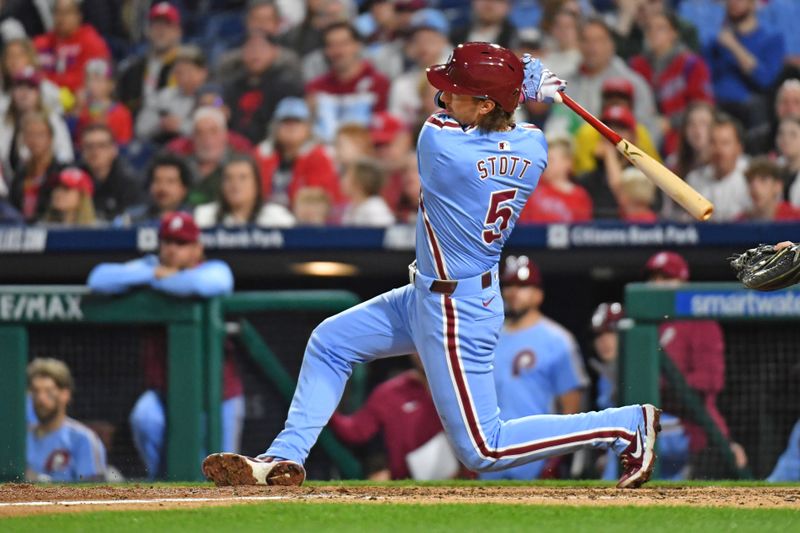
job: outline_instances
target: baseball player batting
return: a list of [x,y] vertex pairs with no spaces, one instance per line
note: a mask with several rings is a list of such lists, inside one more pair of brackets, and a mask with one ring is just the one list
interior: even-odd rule
[[651,405],[636,405],[571,415],[543,415],[504,420],[498,407],[493,374],[494,351],[504,319],[498,277],[498,263],[504,245],[520,213],[546,165],[547,149],[543,133],[532,124],[514,123],[512,115],[521,97],[549,103],[566,84],[528,55],[521,60],[509,50],[489,43],[465,43],[457,47],[448,63],[428,68],[428,81],[438,90],[437,103],[446,111],[429,116],[420,133],[417,147],[421,189],[416,238],[416,261],[409,266],[410,284],[379,296],[324,321],[314,330],[308,344],[285,427],[264,454],[254,458],[228,453],[211,454],[203,463],[204,474],[218,485],[300,485],[305,477],[303,462],[339,402],[353,365],[417,351],[420,355],[434,402],[457,456],[466,467],[477,472],[495,471],[587,447],[610,448],[622,458],[623,471],[617,487],[634,489],[649,479],[655,460],[654,446],[659,427],[659,410]]

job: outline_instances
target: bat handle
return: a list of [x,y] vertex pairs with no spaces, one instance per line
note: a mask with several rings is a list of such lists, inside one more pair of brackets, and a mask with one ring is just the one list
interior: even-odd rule
[[563,92],[557,92],[555,100],[556,102],[560,101],[584,119],[588,123],[594,127],[602,135],[613,144],[616,145],[622,140],[622,137],[590,113],[584,108]]

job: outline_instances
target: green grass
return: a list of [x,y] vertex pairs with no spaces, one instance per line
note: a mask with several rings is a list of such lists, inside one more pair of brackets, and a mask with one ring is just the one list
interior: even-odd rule
[[800,511],[784,509],[763,510],[748,509],[670,507],[585,507],[490,504],[485,505],[463,504],[424,505],[297,503],[270,503],[263,504],[151,512],[130,511],[54,514],[0,520],[0,529],[5,532],[52,531],[64,532],[109,531],[116,533],[162,531],[199,533],[232,531],[241,532],[308,531],[316,533],[323,532],[385,531],[400,532],[477,531],[484,533],[499,531],[595,532],[673,532],[679,529],[681,533],[730,531],[777,532],[797,531],[800,526]]

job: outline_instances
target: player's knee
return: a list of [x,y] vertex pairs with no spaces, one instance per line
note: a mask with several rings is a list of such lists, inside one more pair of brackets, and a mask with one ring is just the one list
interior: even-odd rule
[[475,449],[459,449],[455,451],[460,462],[469,470],[475,472],[485,472],[492,471],[497,461],[491,458],[487,458],[482,455]]
[[308,341],[307,351],[313,355],[319,355],[325,353],[329,353],[336,354],[339,350],[339,336],[332,317],[325,320],[314,329]]

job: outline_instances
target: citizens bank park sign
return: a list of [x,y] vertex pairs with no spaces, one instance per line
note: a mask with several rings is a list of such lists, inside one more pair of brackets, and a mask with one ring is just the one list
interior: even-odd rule
[[2,293],[0,297],[0,322],[62,321],[78,321],[83,320],[83,313],[81,309],[82,294],[22,294]]

